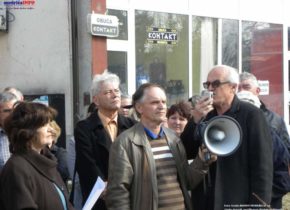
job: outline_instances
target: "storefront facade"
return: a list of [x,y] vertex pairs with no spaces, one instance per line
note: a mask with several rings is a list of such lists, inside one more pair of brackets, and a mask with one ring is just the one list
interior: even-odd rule
[[[90,101],[90,86],[93,75],[107,68],[119,75],[122,81],[122,91],[131,95],[141,83],[152,81],[163,85],[167,93],[169,105],[181,99],[187,99],[194,94],[199,94],[209,69],[215,64],[226,64],[237,68],[240,72],[247,71],[254,73],[263,83],[263,93],[262,100],[267,104],[269,108],[283,116],[285,120],[289,125],[289,76],[290,56],[289,37],[290,15],[289,11],[290,5],[290,0],[202,0],[120,0],[62,1],[53,0],[49,1],[36,1],[32,9],[25,9],[11,8],[4,13],[5,9],[4,4],[0,2],[0,15],[7,15],[8,30],[0,26],[0,89],[10,86],[18,87],[25,95],[49,96],[55,103],[50,104],[61,108],[59,114],[63,120],[62,130],[66,139],[73,135],[74,126],[77,121],[86,117],[86,109]],[[88,30],[88,21],[87,16],[93,12],[103,14],[117,16],[119,20],[119,37],[112,38],[93,36]]]
[[[232,66],[241,72],[246,71],[255,74],[263,85],[263,89],[261,98],[269,108],[282,116],[289,122],[288,85],[289,78],[288,65],[289,56],[287,40],[288,34],[287,26],[290,25],[287,21],[287,1],[276,1],[272,0],[265,2],[261,1],[237,0],[233,1],[223,0],[218,2],[209,0],[202,1],[182,0],[146,0],[106,0],[106,14],[117,16],[119,20],[119,36],[115,38],[106,38],[108,70],[119,75],[122,83],[122,91],[131,95],[139,85],[145,82],[157,82],[165,88],[168,96],[168,105],[182,99],[187,99],[194,94],[199,94],[202,89],[202,84],[206,79],[207,73],[213,65],[224,64]],[[100,58],[92,57],[93,62]]]

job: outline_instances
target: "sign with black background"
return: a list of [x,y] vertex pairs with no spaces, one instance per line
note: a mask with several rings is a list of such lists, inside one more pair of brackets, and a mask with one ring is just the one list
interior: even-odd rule
[[177,30],[173,29],[160,28],[154,27],[148,27],[147,30],[147,41],[148,43],[157,44],[177,44],[178,40],[178,37]]

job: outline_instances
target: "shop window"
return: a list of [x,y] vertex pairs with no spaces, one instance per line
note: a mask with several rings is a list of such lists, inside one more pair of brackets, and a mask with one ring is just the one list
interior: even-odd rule
[[[288,89],[289,87],[288,92],[288,96],[287,94],[288,99],[287,97],[288,102],[287,105],[288,103],[289,115],[289,123],[287,124],[290,124],[290,60],[288,60]],[[289,28],[288,31],[289,33]]]
[[290,51],[290,27],[288,27],[288,51]]
[[242,24],[242,70],[253,73],[257,78],[259,80],[265,81],[269,84],[268,88],[269,92],[262,93],[260,97],[269,109],[283,116],[283,47],[283,38],[282,40],[283,33],[283,29],[282,25],[278,24],[274,24],[257,22],[243,21]]
[[209,71],[213,66],[217,64],[217,45],[218,23],[218,19],[214,18],[193,16],[192,19],[192,82],[192,90],[193,94],[199,94],[202,88],[201,85],[207,79],[207,75]]
[[237,69],[238,69],[239,57],[239,24],[238,20],[222,19],[222,64],[227,65],[228,65]]
[[119,33],[118,37],[110,37],[110,39],[127,40],[128,40],[128,23],[127,25],[128,20],[127,15],[127,11],[123,10],[119,10],[109,9],[107,11],[108,16],[109,15],[117,16],[119,20]]
[[[288,60],[288,94],[287,96],[289,97],[287,99],[288,101],[287,105],[288,103],[289,113],[289,124],[290,122],[290,60]],[[288,27],[288,51],[290,51],[290,27]]]
[[[193,94],[199,94],[202,88],[201,86],[202,82],[206,81],[206,78],[209,71],[213,66],[218,64],[217,58],[218,56],[218,37],[221,37],[221,60],[221,64],[228,65],[238,69],[239,57],[239,23],[237,20],[223,19],[219,19],[207,17],[203,17],[193,16],[192,19],[192,72],[192,82],[193,80],[192,90]],[[222,33],[218,34],[219,31]],[[221,28],[222,30],[218,30]]]
[[136,52],[136,87],[138,88],[142,83],[149,82],[157,83],[165,88],[169,105],[179,100],[183,99],[188,100],[188,28],[188,16],[176,14],[136,10],[135,17]]
[[109,71],[118,75],[121,81],[120,88],[122,93],[127,94],[128,94],[128,90],[127,73],[127,52],[113,51],[108,51],[108,69]]

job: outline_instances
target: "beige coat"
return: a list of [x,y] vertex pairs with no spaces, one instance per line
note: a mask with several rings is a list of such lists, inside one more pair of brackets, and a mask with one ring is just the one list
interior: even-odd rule
[[[117,209],[128,210],[157,210],[158,206],[158,193],[155,162],[153,158],[153,154],[142,124],[139,123],[122,133],[113,144],[110,151],[109,168],[109,173],[106,202],[108,209],[113,210]],[[207,166],[201,162],[198,158],[189,166],[186,157],[185,151],[182,143],[180,140],[171,130],[164,128],[164,132],[176,163],[179,181],[185,201],[186,209],[191,210],[192,208],[190,198],[188,194],[188,189],[194,188],[203,178]]]

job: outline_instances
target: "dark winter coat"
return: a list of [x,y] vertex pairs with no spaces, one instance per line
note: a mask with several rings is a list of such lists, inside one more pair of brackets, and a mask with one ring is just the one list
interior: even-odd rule
[[65,184],[69,179],[70,177],[68,168],[67,157],[67,153],[66,149],[65,149],[54,144],[53,144],[50,149],[51,153],[56,157],[57,161],[57,169],[59,172]]
[[[210,177],[212,188],[205,193],[212,199],[206,199],[207,204],[212,202],[212,206],[208,209],[220,210],[226,207],[233,208],[243,204],[245,205],[244,207],[251,205],[253,208],[255,204],[260,204],[259,198],[268,204],[270,204],[271,198],[272,184],[273,176],[272,141],[266,120],[261,110],[246,102],[241,101],[236,97],[235,97],[229,110],[224,115],[230,116],[237,120],[241,127],[242,133],[242,141],[240,146],[236,152],[226,157],[218,157],[217,163],[210,166]],[[194,157],[198,146],[202,140],[200,139],[194,139],[193,131],[197,126],[192,121],[185,129],[185,130],[181,137],[187,151],[188,157]],[[216,109],[208,114],[205,120],[206,122],[217,115]],[[200,209],[206,209],[203,205]],[[202,195],[203,191],[198,193]],[[259,199],[254,195],[258,195]]]
[[69,204],[65,185],[64,184],[61,177],[56,168],[57,164],[55,157],[48,150],[44,156],[32,150],[23,154],[13,154],[6,164],[1,173],[0,180],[0,210],[7,210],[35,209],[48,210],[63,210],[64,208],[58,192],[55,185],[63,192],[68,210],[75,209]]
[[288,151],[290,154],[290,142],[289,135],[284,119],[280,116],[274,112],[268,109],[265,104],[261,101],[260,100],[261,104],[261,107],[260,107],[263,112],[265,117],[266,117],[266,121],[267,121],[270,127],[270,129],[277,133],[281,140],[282,140]]
[[[97,112],[93,112],[88,118],[79,122],[76,126],[74,136],[75,134],[76,150],[76,170],[79,175],[80,184],[83,196],[83,201],[85,202],[89,195],[98,177],[99,177],[106,181],[108,177],[108,171],[109,153],[112,141],[110,136],[105,129],[99,117]],[[125,130],[132,126],[137,122],[129,118],[125,117],[121,115],[118,115],[117,125],[118,129],[118,135]],[[106,209],[104,200],[98,199],[93,209],[101,210]]]

